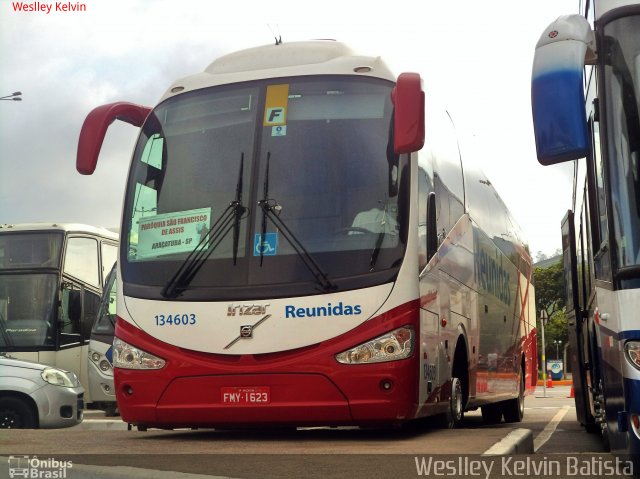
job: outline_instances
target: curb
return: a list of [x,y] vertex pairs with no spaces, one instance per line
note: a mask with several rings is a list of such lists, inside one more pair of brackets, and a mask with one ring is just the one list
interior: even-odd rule
[[531,429],[519,428],[512,431],[506,436],[488,449],[481,455],[485,456],[508,455],[519,454],[534,454],[534,447],[533,434]]

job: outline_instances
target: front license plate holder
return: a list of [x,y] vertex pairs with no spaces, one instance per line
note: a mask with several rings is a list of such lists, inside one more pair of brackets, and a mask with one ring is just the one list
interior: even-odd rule
[[247,406],[256,405],[256,406],[268,404],[271,402],[270,386],[241,386],[239,387],[222,387],[220,400],[222,404],[229,405],[242,405]]

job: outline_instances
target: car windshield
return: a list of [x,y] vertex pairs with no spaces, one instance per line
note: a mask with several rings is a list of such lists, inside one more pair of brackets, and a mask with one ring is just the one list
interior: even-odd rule
[[603,55],[605,76],[604,81],[607,101],[606,118],[607,143],[613,214],[614,236],[616,243],[618,266],[625,267],[640,265],[640,81],[640,35],[640,15],[615,19],[604,27]]
[[[375,79],[344,77],[285,78],[223,86],[189,93],[168,100],[156,108],[144,126],[136,151],[129,181],[123,226],[128,245],[121,252],[125,293],[128,284],[163,288],[181,267],[196,272],[187,274],[191,289],[209,288],[209,298],[216,288],[309,283],[304,291],[317,294],[318,285],[313,276],[324,276],[345,289],[342,281],[372,274],[371,285],[384,280],[374,275],[385,270],[385,281],[399,267],[404,250],[403,198],[407,192],[407,160],[392,153],[390,130],[392,107],[390,99],[392,83]],[[202,240],[202,259],[184,261]],[[313,268],[304,262],[305,256],[312,257]]]
[[56,292],[57,274],[0,274],[0,348],[7,350],[14,348],[37,348],[55,345],[55,323],[57,304]]

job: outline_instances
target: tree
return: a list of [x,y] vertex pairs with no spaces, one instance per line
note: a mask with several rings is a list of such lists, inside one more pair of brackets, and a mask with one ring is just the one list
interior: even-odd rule
[[[538,331],[540,331],[539,316],[542,310],[546,311],[548,320],[545,326],[545,330],[546,354],[547,358],[556,356],[556,348],[553,341],[560,341],[564,347],[568,342],[567,318],[565,311],[566,301],[563,266],[561,260],[557,260],[559,261],[548,267],[542,268],[534,268],[534,280],[536,300],[536,307],[538,318]],[[562,357],[562,352],[557,353]]]
[[559,311],[563,310],[566,304],[565,299],[564,273],[562,264],[559,259],[558,262],[548,267],[542,268],[535,268],[533,273],[536,299],[536,308],[538,312],[545,310],[549,319]]

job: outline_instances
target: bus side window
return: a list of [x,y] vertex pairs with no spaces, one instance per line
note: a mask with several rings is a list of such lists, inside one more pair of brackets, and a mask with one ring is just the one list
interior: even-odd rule
[[101,244],[101,258],[102,276],[102,280],[103,288],[106,284],[108,275],[117,259],[117,245],[109,243],[103,242]]

